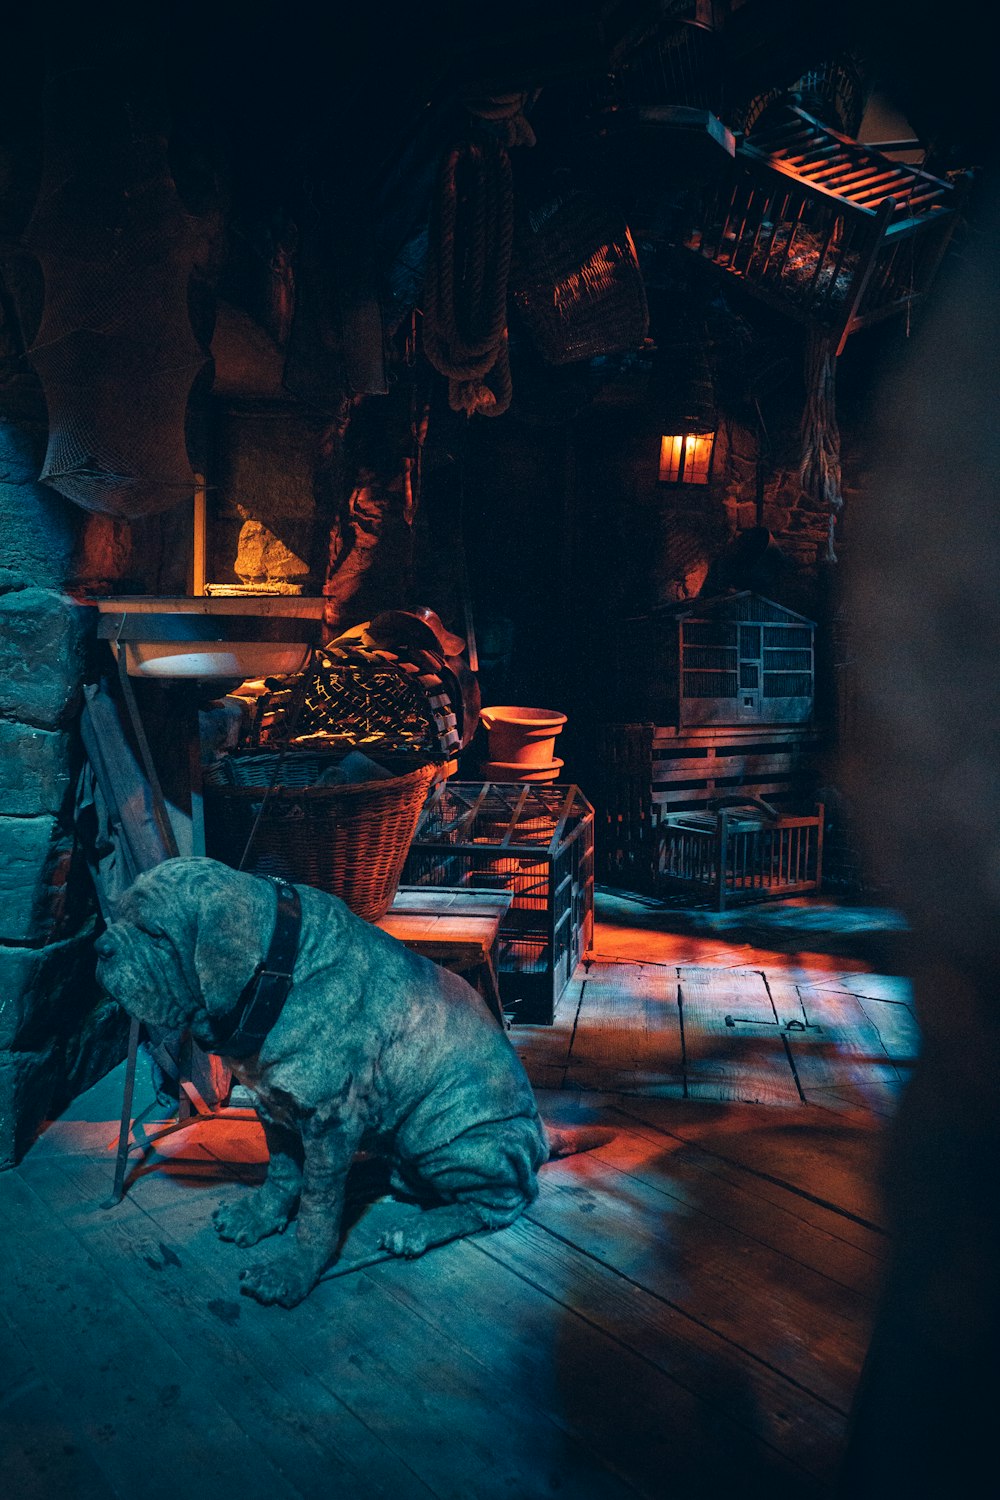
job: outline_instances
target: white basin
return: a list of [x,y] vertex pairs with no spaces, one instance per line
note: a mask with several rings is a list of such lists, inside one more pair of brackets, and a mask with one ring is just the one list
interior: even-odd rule
[[216,678],[236,680],[294,673],[304,666],[311,646],[320,640],[324,599],[289,595],[231,596],[114,596],[87,601],[100,611],[97,636],[122,645],[129,676],[198,680]]

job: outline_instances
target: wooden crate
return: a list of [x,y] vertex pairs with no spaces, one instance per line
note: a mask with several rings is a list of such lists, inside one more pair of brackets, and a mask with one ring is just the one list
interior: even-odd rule
[[770,123],[761,123],[739,142],[728,181],[707,184],[696,229],[686,247],[728,277],[738,279],[752,295],[790,316],[826,333],[838,354],[852,331],[911,308],[927,293],[956,222],[967,179],[943,180],[839,133],[798,107],[790,105]]
[[683,895],[709,901],[720,911],[733,904],[781,898],[819,890],[822,880],[824,808],[819,803],[811,814],[771,816],[755,806],[724,807],[712,812],[669,813],[662,819],[658,832],[657,886],[663,895]]
[[501,1000],[513,1022],[552,1024],[556,1005],[577,965],[593,942],[594,810],[576,786],[553,783],[528,785],[446,781],[439,784],[410,849],[402,878],[405,885],[497,889],[512,892],[513,901],[500,926],[496,963]]
[[597,873],[600,880],[641,890],[655,889],[659,857],[660,824],[669,813],[705,811],[719,797],[762,797],[786,813],[814,803],[817,780],[816,759],[821,744],[819,732],[807,726],[755,726],[678,728],[644,723],[601,725],[592,782],[595,811]]

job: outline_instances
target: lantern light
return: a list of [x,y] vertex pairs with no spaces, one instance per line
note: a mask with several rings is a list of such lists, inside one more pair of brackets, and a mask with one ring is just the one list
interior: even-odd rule
[[660,483],[679,484],[707,484],[711,478],[716,433],[711,432],[686,432],[678,434],[661,436],[658,479]]
[[706,334],[703,328],[691,329],[686,339],[675,341],[666,351],[665,370],[661,388],[661,415],[658,481],[664,484],[707,485],[711,479],[718,417]]

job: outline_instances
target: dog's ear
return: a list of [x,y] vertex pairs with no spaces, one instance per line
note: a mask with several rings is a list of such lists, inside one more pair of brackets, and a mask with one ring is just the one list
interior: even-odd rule
[[206,1010],[210,1014],[223,1014],[233,1006],[266,952],[274,924],[277,897],[270,883],[244,873],[225,869],[226,877],[204,894],[200,902],[194,952],[194,968]]

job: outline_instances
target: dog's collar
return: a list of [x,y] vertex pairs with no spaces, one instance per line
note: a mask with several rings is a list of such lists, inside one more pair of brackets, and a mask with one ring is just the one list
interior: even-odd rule
[[301,927],[301,904],[296,888],[281,879],[268,877],[273,880],[277,893],[277,909],[273,933],[267,952],[241,993],[233,1009],[223,1015],[209,1018],[213,1049],[224,1056],[247,1058],[259,1052],[267,1035],[277,1022],[291,986]]

